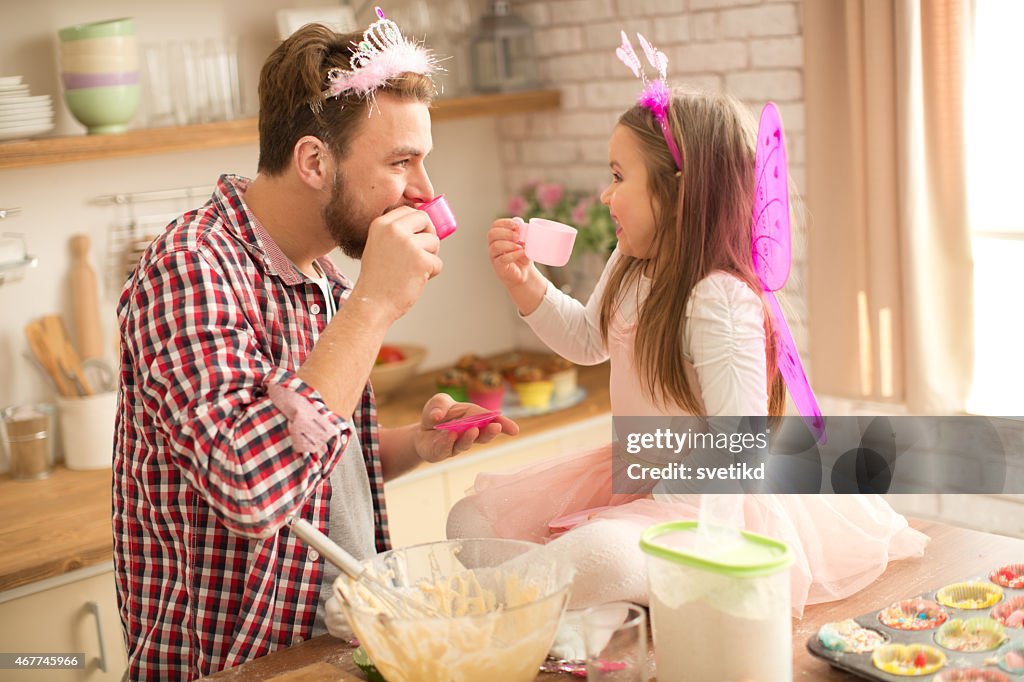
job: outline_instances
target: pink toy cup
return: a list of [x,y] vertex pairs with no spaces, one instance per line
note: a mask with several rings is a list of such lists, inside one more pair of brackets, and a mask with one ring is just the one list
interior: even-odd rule
[[520,228],[520,240],[524,244],[526,256],[530,259],[542,264],[557,267],[564,266],[570,258],[577,232],[575,228],[555,221],[539,218],[533,218],[527,223],[517,218]]
[[440,194],[429,201],[416,207],[419,210],[426,212],[435,228],[438,238],[442,240],[456,231],[457,227],[457,222],[453,213],[444,195]]

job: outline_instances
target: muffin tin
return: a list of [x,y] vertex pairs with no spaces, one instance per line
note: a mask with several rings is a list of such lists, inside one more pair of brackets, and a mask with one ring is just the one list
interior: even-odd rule
[[[999,566],[983,576],[941,586],[931,591],[887,605],[848,620],[825,624],[806,642],[810,653],[837,668],[866,679],[888,682],[917,679],[933,682],[1024,682],[1024,567],[1024,563]],[[846,637],[856,645],[847,647],[858,651],[837,651]],[[877,645],[872,651],[863,651],[865,642]],[[860,628],[878,633],[874,638]]]

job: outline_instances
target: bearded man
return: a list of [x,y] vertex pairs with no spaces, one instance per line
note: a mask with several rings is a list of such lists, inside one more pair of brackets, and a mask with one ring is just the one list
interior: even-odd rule
[[[382,484],[423,461],[438,461],[519,427],[505,418],[459,435],[433,429],[434,424],[482,410],[439,393],[425,403],[420,423],[401,428],[379,429],[369,374],[389,326],[409,310],[442,267],[437,234],[427,214],[413,207],[435,196],[424,164],[432,146],[429,107],[434,91],[430,54],[402,37],[396,25],[382,17],[364,34],[340,35],[319,24],[302,28],[271,53],[260,74],[260,156],[255,179],[223,175],[208,203],[179,217],[149,246],[122,293],[118,308],[121,333],[121,371],[113,470],[113,523],[118,602],[128,653],[130,679],[195,679],[325,632],[325,609],[337,571],[289,530],[291,518],[304,518],[360,560],[390,548]],[[339,273],[326,255],[337,246],[362,263],[356,284]]]

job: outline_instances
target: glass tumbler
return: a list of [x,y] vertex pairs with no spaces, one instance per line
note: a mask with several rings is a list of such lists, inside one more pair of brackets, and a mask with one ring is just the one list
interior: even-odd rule
[[583,615],[583,633],[587,656],[586,660],[587,680],[591,682],[644,682],[648,679],[647,670],[648,649],[646,630],[646,612],[641,606],[627,602],[611,602],[586,609]]

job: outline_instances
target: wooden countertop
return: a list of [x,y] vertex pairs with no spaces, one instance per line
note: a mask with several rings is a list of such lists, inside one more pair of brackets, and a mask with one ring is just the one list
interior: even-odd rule
[[58,465],[47,479],[27,481],[12,480],[8,474],[0,475],[0,592],[96,564],[112,561],[111,492],[111,470],[72,471]]
[[[111,495],[111,469],[92,471],[72,471],[57,465],[49,478],[31,481],[15,481],[7,474],[0,475],[0,592],[112,560]],[[598,366],[580,368],[580,383],[588,392],[586,399],[578,405],[556,412],[517,420],[521,428],[521,435],[536,434],[610,411],[608,384],[608,367],[607,363]],[[419,420],[423,403],[432,395],[436,370],[416,377],[402,393],[379,407],[379,419],[383,425],[402,425]],[[500,437],[491,443],[469,451],[476,452],[505,441],[507,437]]]
[[[879,579],[860,592],[845,600],[807,607],[803,619],[794,620],[793,639],[794,678],[821,681],[853,681],[854,676],[830,667],[827,662],[812,656],[806,649],[806,641],[825,623],[856,616],[891,603],[958,579],[981,574],[1006,563],[1024,562],[1024,540],[958,528],[940,523],[913,521],[912,525],[933,538],[923,558],[893,562]],[[206,678],[218,682],[274,680],[272,682],[330,680],[357,681],[366,679],[351,660],[351,648],[331,636],[321,636]],[[580,679],[568,674],[539,674],[539,682]]]

